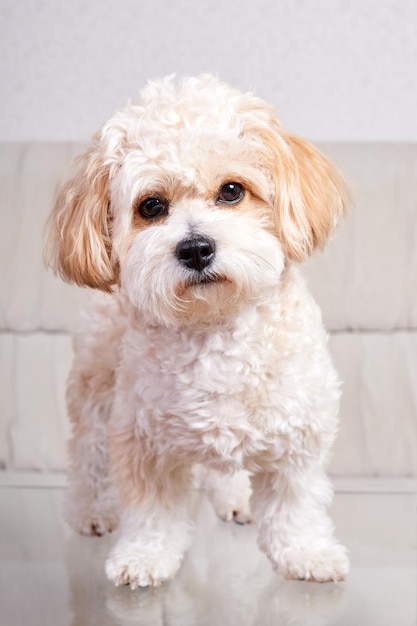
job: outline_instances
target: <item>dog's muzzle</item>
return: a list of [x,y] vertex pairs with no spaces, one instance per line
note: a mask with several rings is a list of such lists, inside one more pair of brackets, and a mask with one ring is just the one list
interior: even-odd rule
[[211,238],[199,235],[192,236],[194,237],[181,240],[177,245],[175,251],[177,257],[181,265],[189,269],[201,272],[207,268],[212,262],[215,256],[216,248],[215,241]]

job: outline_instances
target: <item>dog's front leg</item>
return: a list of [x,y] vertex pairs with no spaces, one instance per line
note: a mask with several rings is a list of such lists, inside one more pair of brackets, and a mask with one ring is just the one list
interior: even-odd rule
[[253,494],[251,503],[254,518],[258,525],[258,540],[260,548],[265,552],[271,561],[275,570],[288,578],[311,580],[321,582],[343,580],[349,570],[349,561],[344,546],[338,544],[333,535],[333,525],[325,510],[332,497],[332,489],[329,481],[321,467],[307,470],[296,467],[282,466],[281,471],[258,474],[252,477]]
[[123,498],[125,507],[122,514],[120,526],[120,536],[106,562],[107,577],[117,585],[128,585],[132,588],[151,586],[158,586],[164,581],[172,579],[179,569],[184,555],[191,542],[193,526],[189,519],[188,494],[188,487],[191,479],[189,469],[178,468],[174,471],[167,471],[160,479],[152,472],[145,478],[153,486],[142,484],[139,489],[136,481],[136,491],[129,499]]
[[177,459],[158,458],[151,444],[136,436],[133,431],[125,436],[110,430],[110,452],[113,471],[119,491],[123,508],[120,525],[120,536],[106,562],[107,577],[117,585],[130,585],[132,589],[139,587],[158,586],[164,581],[171,579],[178,570],[184,555],[191,542],[193,526],[189,518],[189,501],[192,482],[191,463],[186,466],[179,463]]

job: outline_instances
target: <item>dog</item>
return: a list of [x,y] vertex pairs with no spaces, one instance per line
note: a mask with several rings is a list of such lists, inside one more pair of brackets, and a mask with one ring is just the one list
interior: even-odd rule
[[315,147],[283,130],[272,106],[250,93],[241,93],[208,74],[176,82],[172,77],[146,84],[137,102],[130,101],[100,129],[60,190],[50,218],[46,250],[47,263],[67,281],[94,289],[96,294],[82,318],[74,340],[75,358],[66,393],[72,426],[67,516],[72,526],[81,533],[101,535],[120,525],[120,535],[106,562],[107,577],[117,585],[156,586],[176,575],[192,537],[189,503],[194,463],[208,468],[208,492],[220,517],[246,523],[252,515],[257,527],[259,547],[268,555],[274,570],[288,578],[321,581],[343,581],[349,570],[347,551],[333,536],[333,527],[326,511],[333,492],[325,468],[338,426],[340,384],[329,354],[320,311],[309,292],[297,265],[323,246],[347,210],[349,195],[340,172]]

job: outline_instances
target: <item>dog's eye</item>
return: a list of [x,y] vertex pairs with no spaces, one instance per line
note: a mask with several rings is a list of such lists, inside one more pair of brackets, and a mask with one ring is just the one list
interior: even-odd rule
[[219,190],[217,198],[217,202],[222,203],[231,204],[235,204],[241,201],[244,195],[244,190],[243,186],[239,183],[234,182],[230,182],[223,185]]
[[157,197],[150,197],[141,202],[138,209],[141,216],[147,219],[154,219],[162,216],[168,214],[168,204],[163,200]]

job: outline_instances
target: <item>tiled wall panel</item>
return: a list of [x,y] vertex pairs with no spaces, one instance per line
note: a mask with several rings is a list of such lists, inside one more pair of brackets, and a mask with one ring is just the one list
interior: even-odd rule
[[[382,335],[371,333],[338,333],[331,336],[330,345],[335,363],[343,383],[340,432],[335,445],[331,463],[331,473],[336,476],[369,477],[417,477],[417,334],[397,333]],[[66,335],[33,334],[14,337],[1,337],[0,369],[3,410],[0,414],[0,464],[14,470],[63,470],[66,465],[65,442],[69,433],[64,397],[66,380],[71,362],[72,353],[70,337]]]
[[[332,472],[339,476],[417,476],[417,185],[417,144],[339,144],[322,146],[346,173],[352,184],[356,206],[346,224],[324,254],[315,256],[305,268],[309,284],[322,308],[326,324],[332,332],[331,346],[344,386],[340,431],[332,461]],[[0,233],[0,423],[0,467],[16,470],[59,470],[65,468],[65,440],[68,434],[64,397],[65,381],[71,361],[70,331],[88,292],[63,283],[44,270],[42,258],[42,231],[58,187],[74,155],[84,147],[76,143],[25,144],[0,144],[0,211],[2,218]]]
[[66,469],[66,442],[69,431],[65,405],[65,384],[71,361],[72,351],[70,337],[66,335],[35,333],[1,337],[0,370],[1,375],[2,405],[0,428],[0,463],[12,470],[35,470],[52,471]]

